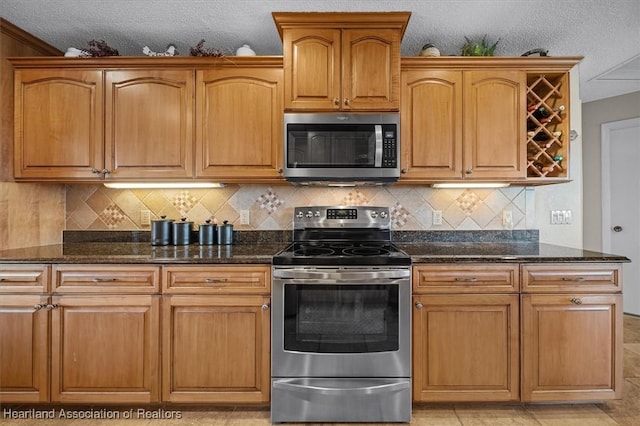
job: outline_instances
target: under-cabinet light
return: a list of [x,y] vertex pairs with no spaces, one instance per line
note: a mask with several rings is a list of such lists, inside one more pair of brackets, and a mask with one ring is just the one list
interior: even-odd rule
[[431,186],[434,188],[445,189],[445,188],[449,189],[481,188],[500,188],[507,187],[511,184],[507,183],[503,183],[495,182],[497,183],[490,182],[482,183],[478,182],[476,183],[436,183]]
[[108,188],[119,189],[179,189],[183,188],[187,189],[192,188],[222,188],[226,186],[225,184],[221,183],[197,182],[108,182],[103,185]]

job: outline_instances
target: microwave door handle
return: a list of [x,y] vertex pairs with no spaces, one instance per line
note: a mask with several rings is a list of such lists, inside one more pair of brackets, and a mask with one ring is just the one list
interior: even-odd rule
[[383,143],[382,130],[382,125],[374,125],[375,135],[375,152],[374,167],[379,168],[382,166]]

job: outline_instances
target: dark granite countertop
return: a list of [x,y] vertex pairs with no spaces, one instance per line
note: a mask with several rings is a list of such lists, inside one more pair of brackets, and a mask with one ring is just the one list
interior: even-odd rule
[[[186,264],[270,264],[273,255],[288,246],[289,242],[275,242],[251,243],[228,245],[201,246],[194,244],[187,246],[152,246],[147,242],[74,242],[54,245],[0,251],[0,263],[64,263],[119,264],[151,263],[164,264],[178,263]],[[481,262],[629,262],[626,257],[529,241],[519,242],[395,242],[396,246],[409,255],[414,263]]]

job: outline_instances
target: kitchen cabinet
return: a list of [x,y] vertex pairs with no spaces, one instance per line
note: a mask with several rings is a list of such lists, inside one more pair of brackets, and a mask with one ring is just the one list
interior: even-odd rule
[[0,265],[0,403],[32,403],[47,402],[49,398],[49,354],[48,335],[50,318],[48,311],[53,308],[47,293],[49,286],[49,267],[45,265],[25,265]]
[[357,111],[398,110],[400,90],[400,42],[411,13],[405,12],[365,13],[288,13],[274,12],[273,16],[283,41],[283,49],[285,96],[284,108],[288,110],[309,111]]
[[237,180],[282,180],[283,118],[283,76],[282,69],[274,68],[248,68],[236,67],[232,69],[201,70],[197,71],[196,172],[197,177],[224,180],[230,178]]
[[413,395],[414,401],[427,402],[496,401],[517,401],[519,397],[519,272],[517,264],[478,264],[468,265],[456,264],[452,265],[418,265],[413,267]]
[[194,107],[193,103],[194,81],[193,70],[188,69],[124,70],[109,70],[105,72],[105,112],[104,116],[105,128],[105,169],[109,172],[105,179],[135,178],[164,179],[181,179],[193,177],[193,150],[194,144],[193,131]]
[[407,68],[402,74],[402,103],[401,114],[402,130],[402,172],[401,181],[408,182],[471,180],[499,180],[503,181],[522,180],[526,177],[525,121],[526,75],[524,71],[510,70],[475,70],[431,69],[426,65],[422,69],[418,67]]
[[202,179],[224,182],[282,182],[283,72],[281,59],[269,57],[239,57],[231,59],[217,59],[188,57],[144,58],[114,57],[73,61],[63,58],[13,58],[12,63],[16,70],[14,119],[16,132],[15,180],[79,182],[124,181],[186,181]]
[[52,402],[75,403],[150,403],[159,402],[160,391],[159,348],[160,310],[159,267],[144,265],[52,265],[51,351],[51,398]]
[[270,267],[266,265],[221,266],[170,266],[163,268],[163,331],[162,342],[163,364],[163,402],[228,403],[268,403],[270,391]]
[[617,264],[591,264],[587,265],[555,264],[538,264],[522,266],[523,290],[521,303],[522,317],[522,400],[526,402],[563,401],[587,401],[617,399],[622,398],[623,376],[622,320],[621,266]]
[[52,180],[95,180],[103,177],[104,166],[103,112],[104,91],[101,71],[97,69],[37,69],[15,69],[14,134],[14,176],[16,180],[25,179]]

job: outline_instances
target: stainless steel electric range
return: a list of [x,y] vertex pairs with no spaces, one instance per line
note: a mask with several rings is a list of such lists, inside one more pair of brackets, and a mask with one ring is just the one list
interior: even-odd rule
[[299,207],[294,209],[294,243],[273,258],[272,320],[272,374],[271,415],[274,422],[409,422],[411,418],[411,347],[410,342],[411,312],[411,281],[410,258],[392,244],[390,236],[391,222],[388,208],[363,206]]

